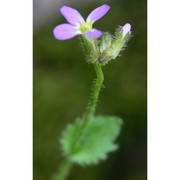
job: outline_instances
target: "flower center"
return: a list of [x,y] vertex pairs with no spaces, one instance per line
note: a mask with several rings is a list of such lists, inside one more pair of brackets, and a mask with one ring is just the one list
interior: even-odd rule
[[92,23],[93,25],[92,21],[89,21],[85,22],[81,22],[78,30],[82,32],[82,33],[91,31],[92,29]]

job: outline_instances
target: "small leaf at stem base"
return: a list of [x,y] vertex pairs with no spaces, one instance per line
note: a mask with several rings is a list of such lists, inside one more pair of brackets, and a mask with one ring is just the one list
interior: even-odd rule
[[69,124],[63,133],[62,137],[60,141],[62,146],[62,150],[69,160],[80,165],[86,165],[97,164],[100,160],[104,160],[107,158],[107,154],[110,152],[115,151],[118,147],[114,142],[118,135],[119,135],[122,125],[122,121],[120,118],[111,116],[98,116],[96,117],[92,117],[88,122],[85,127],[82,126],[83,122],[82,120],[78,118],[73,124]]

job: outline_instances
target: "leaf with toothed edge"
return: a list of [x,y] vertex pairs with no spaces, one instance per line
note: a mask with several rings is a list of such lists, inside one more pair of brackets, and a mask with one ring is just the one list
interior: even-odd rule
[[92,117],[88,122],[84,128],[82,128],[83,121],[79,118],[72,124],[69,124],[63,133],[61,138],[60,141],[64,155],[71,161],[80,165],[88,165],[95,164],[99,163],[100,160],[104,160],[107,159],[107,153],[115,151],[118,147],[118,145],[114,143],[114,142],[119,134],[122,126],[122,121],[120,118],[111,116],[95,116],[97,117]]

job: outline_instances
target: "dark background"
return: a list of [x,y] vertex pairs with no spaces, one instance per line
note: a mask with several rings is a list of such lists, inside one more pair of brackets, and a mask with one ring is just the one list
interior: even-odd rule
[[[105,87],[101,93],[96,114],[120,116],[124,121],[124,125],[120,136],[116,142],[121,146],[116,152],[111,153],[106,161],[102,161],[99,165],[94,166],[82,167],[74,164],[68,180],[147,180],[147,76],[147,4],[145,0],[136,1],[132,0],[120,1],[114,0],[112,1],[101,1],[89,3],[84,3],[80,0],[80,4],[73,4],[69,1],[65,4],[77,9],[86,18],[90,11],[105,3],[109,4],[111,8],[107,15],[93,25],[95,28],[113,33],[117,25],[123,25],[127,22],[131,23],[132,27],[133,38],[129,41],[128,46],[119,58],[114,61],[103,68],[105,79],[104,83]],[[85,109],[90,93],[91,84],[95,77],[95,73],[92,65],[87,63],[79,43],[79,38],[77,37],[67,41],[56,41],[51,32],[56,25],[66,22],[58,11],[61,5],[57,7],[56,18],[53,17],[50,23],[44,24],[34,30],[33,41],[33,53],[34,57],[33,70],[34,111],[33,130],[33,172],[34,180],[50,180],[60,164],[62,157],[58,141],[62,131],[65,127],[67,123],[73,122],[75,118],[82,115]]]

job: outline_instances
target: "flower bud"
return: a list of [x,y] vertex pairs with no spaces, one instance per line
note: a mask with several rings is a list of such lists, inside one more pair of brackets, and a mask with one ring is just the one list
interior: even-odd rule
[[[131,36],[131,31],[130,33],[131,25],[128,23],[122,27],[118,27],[115,33],[115,35],[112,41],[110,39],[107,35],[107,38],[105,35],[104,39],[107,41],[103,40],[103,36],[101,41],[105,43],[99,47],[103,46],[102,47],[100,50],[100,51],[101,53],[99,58],[98,60],[100,64],[101,62],[103,66],[104,65],[108,63],[109,61],[115,59],[118,55],[119,57],[120,52],[123,50]],[[109,47],[106,50],[106,48],[108,45]],[[103,51],[101,51],[102,50],[103,48]],[[110,42],[110,46],[109,44]]]
[[110,33],[106,32],[104,33],[103,34],[103,35],[101,39],[100,45],[99,49],[100,47],[100,53],[101,53],[109,48],[111,44],[111,38],[112,40]]
[[90,38],[86,36],[82,35],[82,46],[83,48],[88,62],[93,63],[95,63],[98,59],[99,55],[99,51],[98,44],[96,39]]

